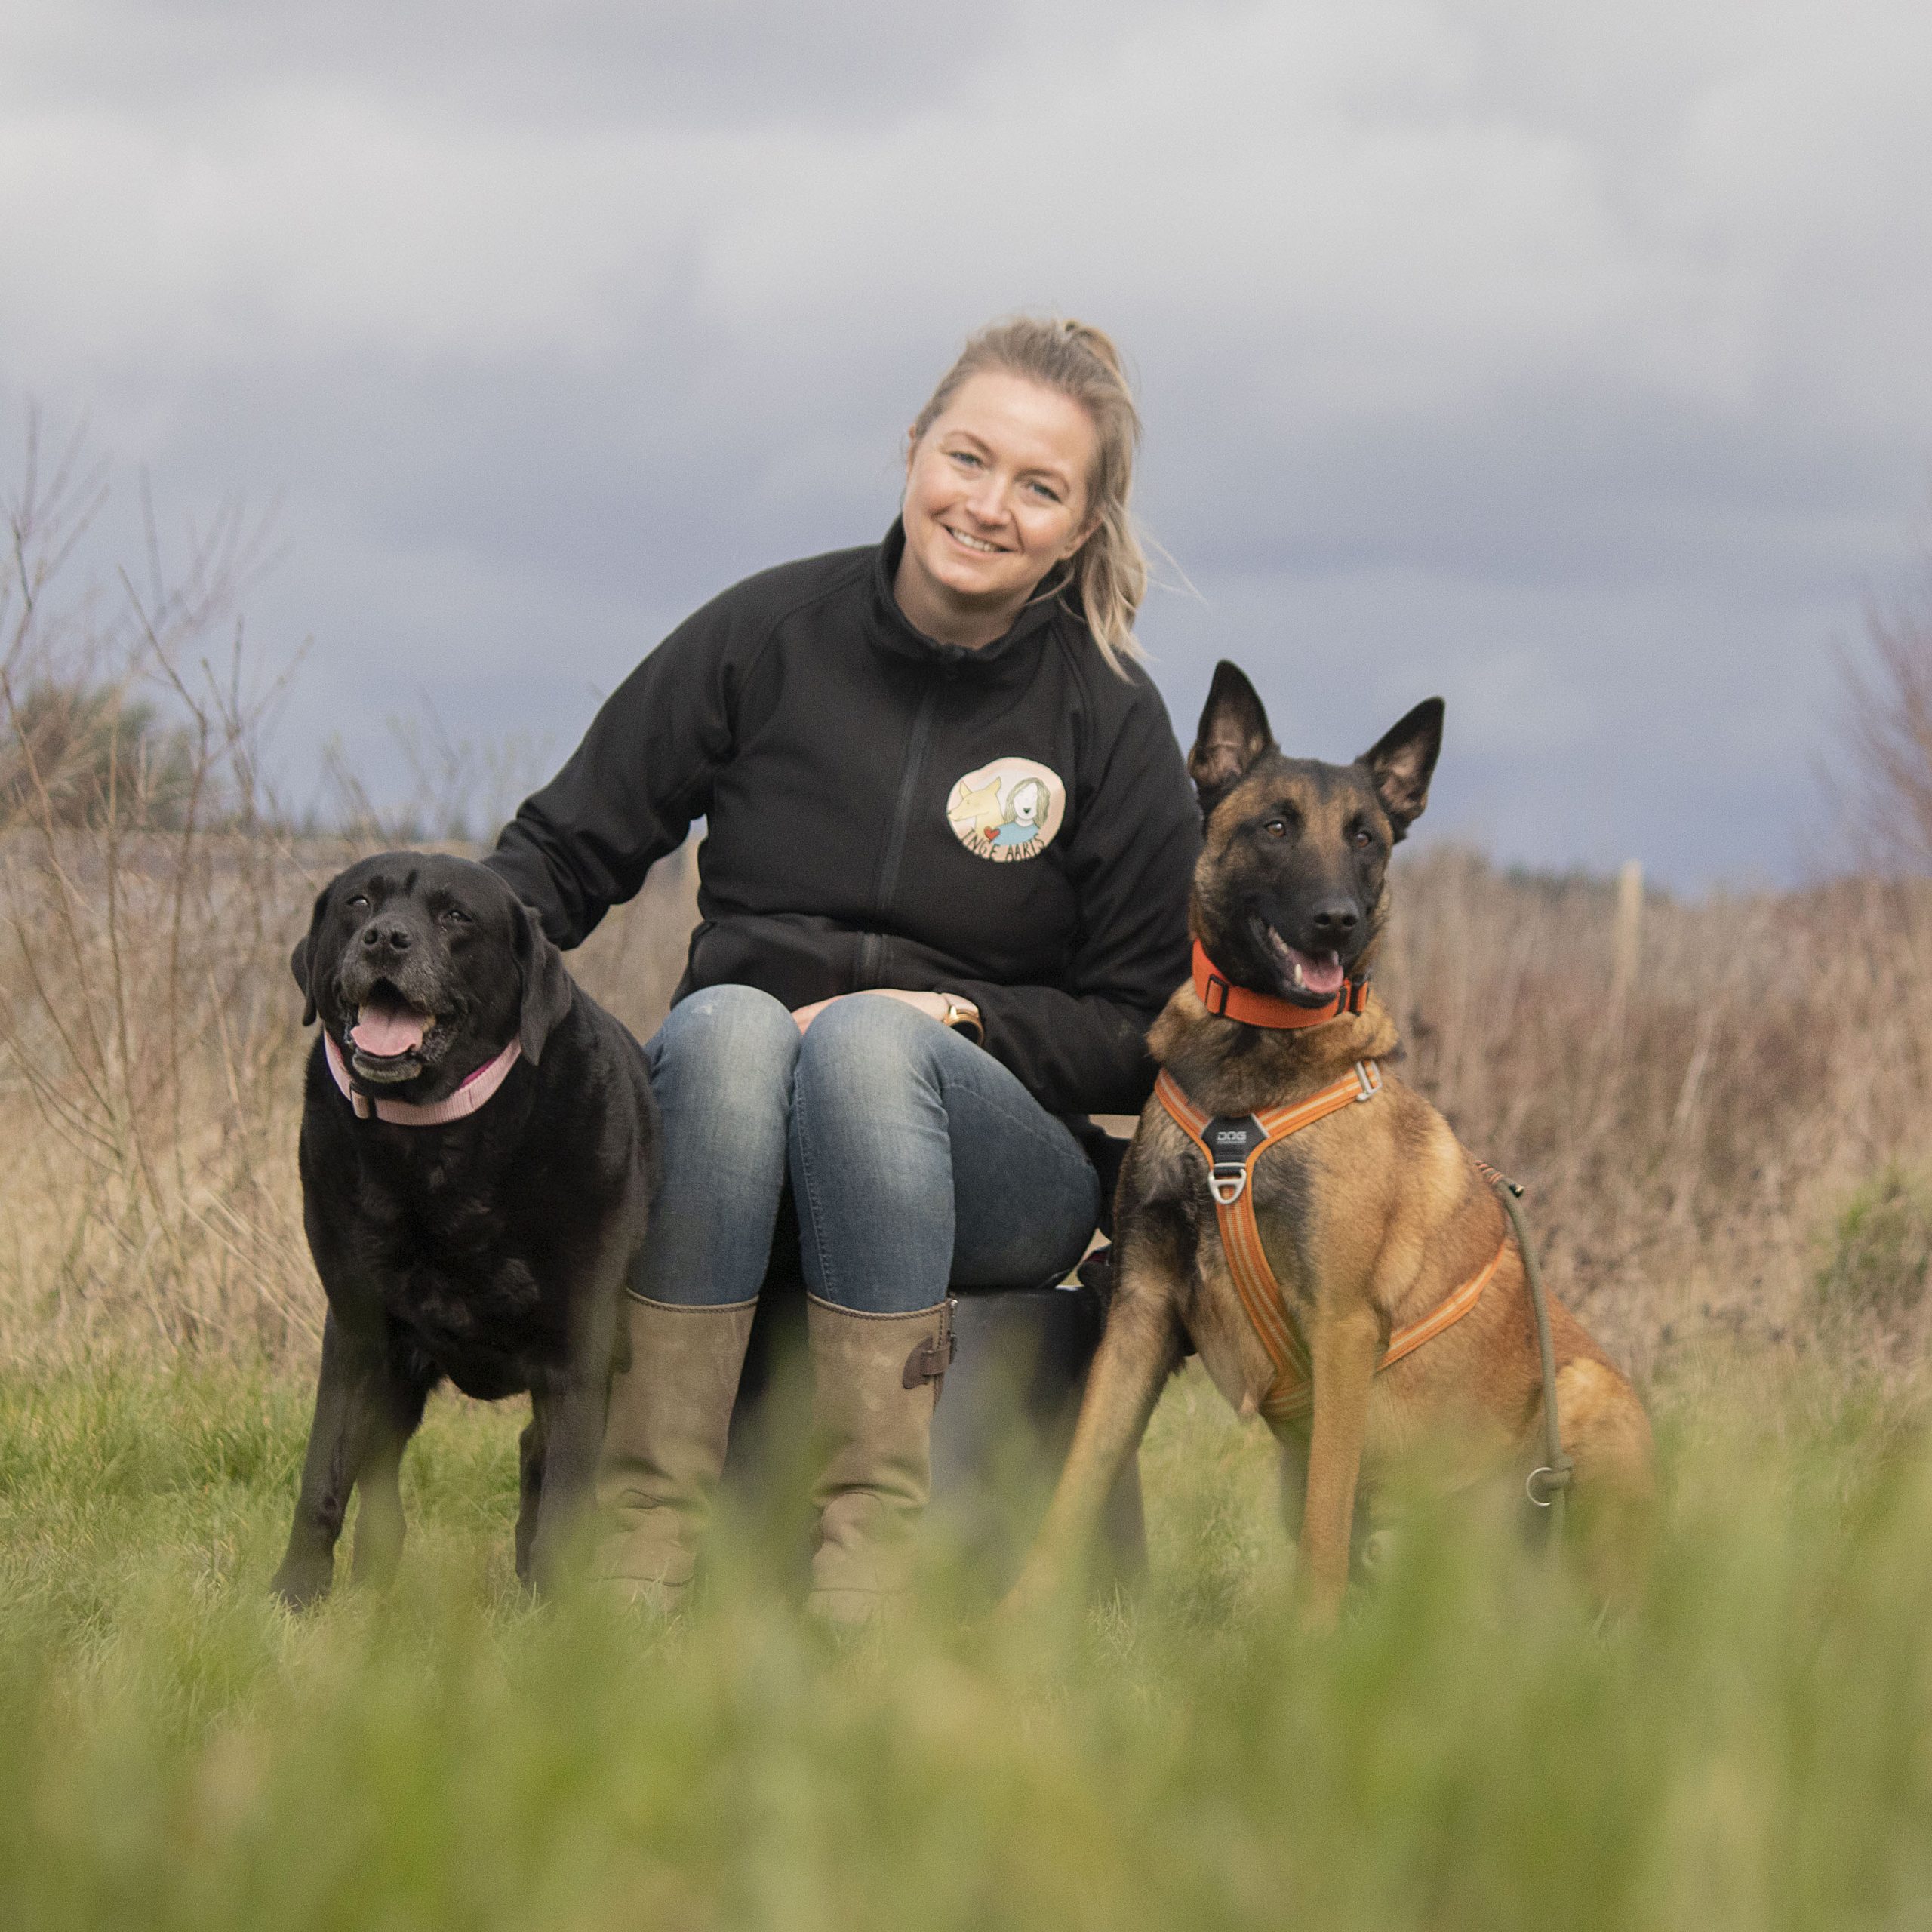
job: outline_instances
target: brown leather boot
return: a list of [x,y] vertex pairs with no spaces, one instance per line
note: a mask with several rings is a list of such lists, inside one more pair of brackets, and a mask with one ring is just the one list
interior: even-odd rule
[[829,1457],[811,1495],[818,1513],[807,1611],[832,1624],[857,1624],[888,1611],[910,1592],[917,1526],[930,1492],[930,1424],[940,1382],[954,1347],[950,1300],[909,1315],[857,1313],[808,1296],[808,1331],[816,1432]]
[[614,1378],[597,1485],[597,1505],[606,1528],[592,1558],[593,1586],[623,1600],[669,1614],[681,1607],[688,1591],[700,1540],[724,1457],[728,1428],[757,1301],[697,1308],[666,1304],[627,1293],[625,1300],[630,1341],[630,1366]]

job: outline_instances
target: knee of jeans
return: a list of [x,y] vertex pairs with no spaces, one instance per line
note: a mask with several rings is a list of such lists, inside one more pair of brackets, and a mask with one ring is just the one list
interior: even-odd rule
[[715,1079],[737,1088],[774,1076],[788,1085],[798,1055],[800,1037],[790,1013],[777,999],[758,989],[735,983],[700,989],[675,1007],[647,1049],[654,1080],[689,1075]]
[[898,1000],[879,996],[855,996],[838,1001],[816,1017],[802,1040],[796,1078],[820,1097],[842,1096],[867,1104],[916,1084],[925,1077],[930,1051],[941,1035],[934,1020]]

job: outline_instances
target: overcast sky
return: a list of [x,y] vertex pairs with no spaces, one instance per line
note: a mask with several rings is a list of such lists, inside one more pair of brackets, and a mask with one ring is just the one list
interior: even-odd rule
[[1500,0],[907,7],[901,0],[546,0],[543,5],[10,0],[0,23],[0,454],[14,470],[29,399],[57,429],[84,416],[119,482],[103,540],[132,545],[139,471],[174,526],[235,490],[281,504],[282,561],[249,598],[253,648],[266,663],[314,640],[277,741],[298,792],[331,735],[382,785],[389,718],[428,694],[453,735],[568,750],[601,696],[683,612],[740,575],[786,557],[875,539],[894,512],[903,429],[969,329],[1017,307],[1078,314],[1115,331],[1136,367],[1146,422],[1139,507],[1197,594],[1156,592],[1140,629],[1184,737],[1220,654],[1254,674],[1290,750],[1349,757],[1432,691],[1449,699],[1449,736],[1428,829],[1537,866],[1608,867],[1632,855],[1679,886],[1788,877],[1802,861],[1836,694],[1832,646],[1858,638],[1863,599],[1904,585],[1932,503],[1932,11],[1921,0],[1626,0],[1614,8]]

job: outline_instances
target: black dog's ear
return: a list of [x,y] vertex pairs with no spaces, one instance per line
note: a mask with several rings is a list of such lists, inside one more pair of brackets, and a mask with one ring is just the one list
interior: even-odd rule
[[305,999],[301,1024],[305,1027],[316,1020],[318,1011],[315,995],[315,952],[326,919],[332,887],[325,888],[316,899],[308,934],[294,946],[290,962],[292,974]]
[[1234,663],[1224,660],[1217,663],[1188,765],[1204,818],[1238,780],[1275,744],[1265,710],[1250,681]]
[[1426,807],[1431,777],[1440,752],[1445,710],[1444,700],[1432,697],[1417,706],[1356,761],[1367,770],[1398,843]]
[[521,980],[518,1038],[522,1055],[534,1066],[538,1063],[550,1033],[569,1011],[574,988],[558,949],[543,931],[537,915],[528,906],[519,905],[515,951]]

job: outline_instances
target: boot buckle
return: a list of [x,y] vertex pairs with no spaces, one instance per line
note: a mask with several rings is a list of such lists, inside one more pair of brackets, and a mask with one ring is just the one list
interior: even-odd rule
[[902,1375],[902,1386],[909,1391],[928,1382],[940,1385],[956,1352],[957,1337],[953,1325],[955,1299],[949,1296],[940,1307],[939,1332],[921,1339],[909,1355]]

